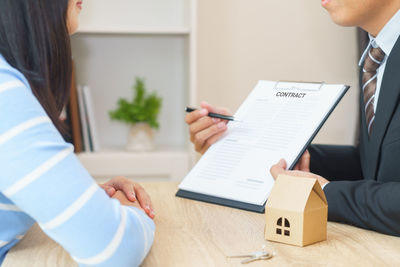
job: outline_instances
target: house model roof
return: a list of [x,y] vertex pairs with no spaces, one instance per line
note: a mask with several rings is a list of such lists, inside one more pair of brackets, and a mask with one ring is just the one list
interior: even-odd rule
[[268,199],[266,206],[271,208],[285,210],[290,211],[294,211],[303,212],[307,205],[307,209],[311,209],[321,207],[321,205],[327,205],[327,201],[321,187],[316,179],[312,178],[299,177],[295,177],[286,175],[280,175],[276,181]]

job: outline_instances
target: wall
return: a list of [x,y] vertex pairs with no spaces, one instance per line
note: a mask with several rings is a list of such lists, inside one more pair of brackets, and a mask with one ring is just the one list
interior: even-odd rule
[[358,79],[356,33],[355,28],[342,28],[331,22],[329,15],[320,5],[319,1],[300,0],[292,1],[264,0],[198,0],[198,71],[198,89],[197,100],[207,100],[211,103],[220,106],[225,106],[235,111],[259,79],[272,80],[289,80],[322,81],[333,83],[343,83],[351,85],[352,87],[327,122],[316,138],[314,142],[323,143],[350,144],[354,143],[358,118]]

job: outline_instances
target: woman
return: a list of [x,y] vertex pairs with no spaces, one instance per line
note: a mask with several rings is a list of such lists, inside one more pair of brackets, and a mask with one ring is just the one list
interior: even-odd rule
[[72,146],[64,142],[61,134],[65,132],[65,127],[59,119],[60,112],[65,105],[69,91],[71,75],[71,60],[70,35],[76,31],[78,24],[78,17],[82,7],[82,1],[74,0],[0,0],[0,209],[0,265],[11,247],[15,245],[35,222],[53,239],[63,246],[81,266],[131,266],[140,264],[149,250],[154,237],[154,223],[149,217],[153,218],[154,214],[149,197],[140,186],[123,177],[115,178],[100,188],[81,165],[74,155]]

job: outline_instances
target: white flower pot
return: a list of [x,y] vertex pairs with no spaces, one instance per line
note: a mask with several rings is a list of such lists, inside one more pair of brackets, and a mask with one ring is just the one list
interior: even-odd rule
[[150,151],[155,149],[154,138],[154,130],[146,123],[139,123],[131,125],[130,131],[126,148],[126,150],[131,151],[141,152],[146,151]]

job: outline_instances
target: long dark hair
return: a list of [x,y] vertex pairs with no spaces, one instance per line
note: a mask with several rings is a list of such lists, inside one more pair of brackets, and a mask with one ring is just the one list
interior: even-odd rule
[[69,0],[0,0],[0,52],[10,65],[19,70],[26,78],[30,84],[33,93],[39,101],[59,131],[65,135],[66,133],[65,125],[59,120],[59,116],[68,99],[71,81],[72,64],[70,38],[67,24],[68,4]]

